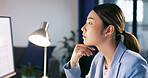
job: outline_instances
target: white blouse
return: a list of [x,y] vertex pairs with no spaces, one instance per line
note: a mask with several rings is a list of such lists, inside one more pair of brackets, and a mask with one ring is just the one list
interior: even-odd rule
[[103,71],[103,78],[109,78],[110,69],[105,69],[105,62],[104,60]]

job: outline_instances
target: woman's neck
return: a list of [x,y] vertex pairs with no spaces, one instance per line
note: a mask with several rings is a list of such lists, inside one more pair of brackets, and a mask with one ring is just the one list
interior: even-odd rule
[[111,65],[114,54],[117,47],[118,42],[112,42],[114,41],[110,42],[112,41],[106,41],[105,43],[97,46],[98,50],[104,55],[106,62],[107,65]]

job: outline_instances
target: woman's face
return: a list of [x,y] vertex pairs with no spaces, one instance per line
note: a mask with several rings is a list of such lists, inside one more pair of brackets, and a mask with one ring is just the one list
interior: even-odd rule
[[99,16],[95,13],[96,12],[92,10],[89,14],[87,18],[86,24],[85,24],[81,29],[83,32],[82,36],[83,34],[84,44],[89,45],[96,45],[94,46],[99,45],[105,40],[105,35],[103,27],[103,23]]

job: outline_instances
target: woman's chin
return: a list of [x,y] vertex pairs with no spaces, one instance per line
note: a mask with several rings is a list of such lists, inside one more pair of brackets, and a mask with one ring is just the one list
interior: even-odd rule
[[84,41],[83,43],[86,45],[92,45],[94,44]]

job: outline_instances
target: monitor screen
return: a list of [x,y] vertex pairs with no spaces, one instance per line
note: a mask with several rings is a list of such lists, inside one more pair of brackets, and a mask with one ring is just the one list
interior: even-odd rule
[[13,50],[12,38],[11,23],[11,18],[9,17],[0,16],[0,78],[6,77],[14,73],[15,73],[14,66]]

